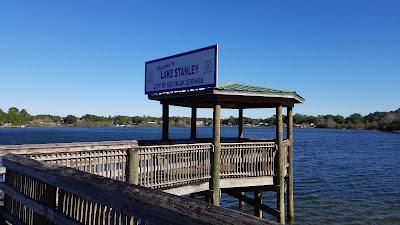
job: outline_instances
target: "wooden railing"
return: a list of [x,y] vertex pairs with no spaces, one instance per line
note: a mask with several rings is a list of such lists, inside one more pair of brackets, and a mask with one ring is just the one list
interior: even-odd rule
[[125,181],[126,173],[126,157],[128,149],[137,149],[137,141],[108,141],[106,142],[87,142],[73,143],[51,144],[40,144],[0,146],[0,155],[12,153],[26,156],[30,158],[53,163],[78,169],[86,172],[111,178],[118,180]]
[[139,168],[139,180],[138,184],[144,186],[154,188],[164,188],[174,186],[180,186],[190,183],[194,183],[206,180],[210,177],[210,151],[213,145],[209,144],[179,144],[175,145],[145,146],[138,146],[139,156],[138,162]]
[[221,178],[230,177],[247,177],[262,176],[275,176],[274,165],[274,160],[276,152],[276,147],[274,142],[261,142],[259,143],[225,143],[221,144]]
[[[131,171],[131,176],[136,176],[137,184],[155,189],[165,189],[204,182],[210,178],[210,153],[213,147],[211,143],[158,145],[148,146],[138,146],[136,141],[117,141],[115,142],[103,142],[81,143],[28,145],[12,146],[0,146],[0,154],[11,153],[20,154],[30,158],[74,168],[83,171],[122,181],[127,181],[129,163],[137,167]],[[221,143],[221,179],[228,178],[267,176],[276,176],[275,169],[276,144],[270,141],[266,142]],[[287,153],[289,141],[284,140],[285,163],[287,167]],[[131,158],[132,162],[128,162],[128,152],[133,152],[136,156]]]
[[11,154],[7,154],[2,160],[6,170],[6,178],[5,183],[0,183],[0,189],[5,192],[4,207],[0,207],[0,223],[37,225],[58,224],[87,224],[106,225],[147,224],[255,224],[273,224],[255,217],[231,210],[221,208],[202,202],[187,198],[183,198],[159,191],[84,172],[71,168],[49,163],[42,162]]

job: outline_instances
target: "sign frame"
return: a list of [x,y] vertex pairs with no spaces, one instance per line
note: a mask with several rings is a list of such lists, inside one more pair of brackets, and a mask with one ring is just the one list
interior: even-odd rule
[[[190,51],[177,54],[145,62],[145,85],[144,83],[145,94],[152,95],[152,94],[168,92],[181,91],[194,89],[205,88],[210,88],[215,87],[217,86],[218,66],[218,45],[216,44],[214,45],[213,45],[197,49]],[[214,82],[211,84],[200,85],[195,87],[188,87],[172,88],[167,90],[157,91],[146,91],[147,77],[147,65],[151,63],[159,62],[165,60],[171,59],[183,56],[188,55],[207,50],[211,50],[209,49],[214,49],[214,63],[215,67],[214,74]]]

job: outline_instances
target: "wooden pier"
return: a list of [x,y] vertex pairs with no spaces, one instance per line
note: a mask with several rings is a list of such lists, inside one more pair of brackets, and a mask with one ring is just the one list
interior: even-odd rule
[[74,169],[54,164],[46,163],[12,154],[8,154],[2,157],[3,163],[6,168],[5,182],[0,184],[0,188],[4,193],[4,205],[0,209],[0,223],[17,225],[24,224],[44,225],[51,224],[64,224],[68,225],[89,224],[125,225],[140,224],[159,224],[166,225],[179,224],[183,225],[192,224],[232,224],[261,224],[270,225],[274,223],[259,219],[255,217],[227,209],[223,209],[195,200],[180,197],[159,191],[84,172]]
[[[118,185],[135,185],[128,187],[137,188],[157,189],[157,196],[161,193],[177,195],[200,195],[216,206],[220,205],[221,193],[225,193],[237,199],[242,208],[244,203],[254,206],[254,216],[262,217],[264,212],[275,216],[281,224],[285,224],[287,218],[291,224],[294,220],[293,165],[293,105],[305,101],[295,93],[235,84],[229,84],[218,88],[152,95],[148,98],[160,101],[163,106],[163,117],[162,140],[154,141],[128,141],[32,145],[0,146],[0,154],[13,153],[54,165],[53,167],[33,161],[21,161],[50,168],[64,166],[77,169],[88,173],[102,176],[103,182],[119,182]],[[243,113],[245,108],[276,108],[276,136],[271,139],[252,139],[244,137]],[[190,138],[183,140],[170,140],[168,130],[170,105],[192,107],[192,122]],[[221,108],[238,108],[238,138],[220,139],[220,114]],[[196,122],[197,108],[213,108],[213,139],[201,139],[196,137]],[[5,156],[6,175],[6,187],[10,183],[8,172],[22,174],[22,170],[14,171],[9,165],[16,162],[17,156]],[[276,193],[277,203],[275,207],[262,202],[262,192],[270,191]],[[201,211],[187,209],[179,203],[176,207],[189,217],[200,217]],[[175,224],[166,219],[151,221],[151,216],[138,213],[139,217],[153,224]],[[232,223],[226,218],[220,218],[220,224],[263,224],[258,220],[249,222],[238,220]],[[286,122],[287,136],[283,138],[283,107],[287,108]],[[2,211],[13,215],[12,207],[7,203]],[[125,215],[134,216],[137,211],[131,211],[135,213],[119,212],[124,219]],[[35,174],[30,173],[22,175],[41,180]],[[48,183],[61,189],[66,188],[60,184]],[[217,215],[226,211],[212,208]],[[247,192],[254,192],[253,198],[244,194]],[[193,224],[215,224],[198,221]],[[164,201],[154,199],[153,204]],[[100,204],[105,204],[106,199],[102,198]],[[107,223],[83,223],[87,224],[109,224]],[[130,224],[125,222],[111,224]],[[8,189],[2,184],[2,190]],[[75,205],[75,199],[69,206]],[[152,197],[146,197],[149,202]]]

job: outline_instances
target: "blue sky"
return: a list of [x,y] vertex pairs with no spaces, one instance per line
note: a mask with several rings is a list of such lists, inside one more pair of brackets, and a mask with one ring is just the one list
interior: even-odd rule
[[[149,101],[144,94],[144,62],[150,60],[214,44],[219,44],[219,83],[233,81],[269,87],[295,90],[306,99],[305,104],[296,106],[294,112],[317,115],[329,113],[347,115],[356,112],[364,114],[375,111],[393,110],[400,107],[400,1],[394,1],[187,1],[162,1],[158,2],[142,1],[91,1],[0,1],[0,107],[4,110],[11,106],[25,108],[33,114],[46,113],[61,115],[74,114],[79,116],[86,113],[101,115],[161,115],[161,107],[158,102]],[[274,110],[247,110],[244,116],[265,117],[272,115]],[[170,110],[173,115],[190,115],[190,109],[174,108]],[[200,116],[211,116],[211,110],[200,110]],[[222,116],[236,115],[236,111],[224,110]]]

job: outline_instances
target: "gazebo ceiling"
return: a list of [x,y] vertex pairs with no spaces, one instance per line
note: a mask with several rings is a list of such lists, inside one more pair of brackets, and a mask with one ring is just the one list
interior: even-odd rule
[[230,82],[220,85],[215,88],[209,88],[201,90],[192,90],[176,92],[148,95],[149,99],[159,101],[163,104],[186,107],[211,108],[217,103],[223,108],[271,108],[279,105],[288,106],[293,106],[294,104],[303,103],[304,99],[295,92],[268,88]]

